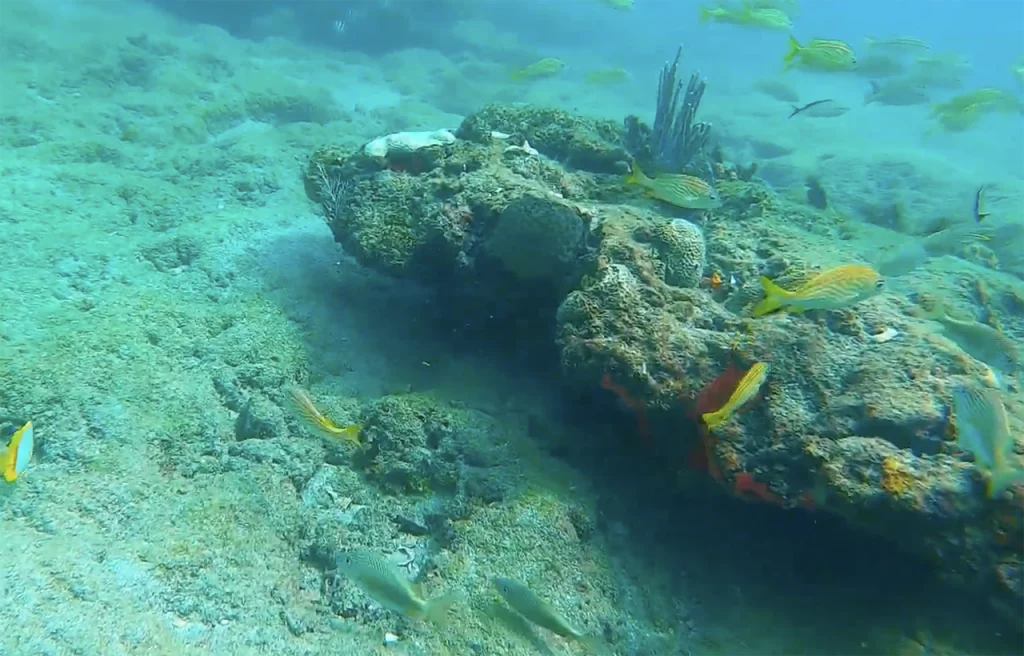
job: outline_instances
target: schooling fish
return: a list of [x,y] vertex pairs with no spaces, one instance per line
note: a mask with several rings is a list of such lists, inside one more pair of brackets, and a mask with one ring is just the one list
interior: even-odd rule
[[830,72],[847,71],[855,68],[857,60],[850,46],[843,41],[823,39],[814,39],[808,42],[806,46],[801,46],[797,40],[790,35],[789,40],[789,49],[783,58],[783,70],[787,70],[796,65],[809,69]]
[[597,638],[586,635],[574,627],[555,609],[526,586],[511,579],[495,577],[492,582],[501,596],[510,607],[524,618],[535,625],[545,629],[569,640],[579,641],[592,650],[604,651],[603,646]]
[[625,178],[626,184],[638,185],[653,197],[676,206],[688,209],[713,209],[721,206],[721,200],[714,188],[700,178],[684,174],[660,174],[653,178],[646,176],[637,163],[633,163],[631,172]]
[[974,455],[977,467],[987,475],[986,495],[991,498],[996,496],[1013,484],[1024,481],[1024,470],[1008,463],[1008,458],[1014,446],[1005,409],[995,390],[960,385],[954,390],[952,404],[958,446]]
[[788,118],[792,118],[798,114],[811,117],[834,117],[839,116],[847,112],[849,108],[838,103],[831,99],[825,99],[812,102],[800,107],[792,106],[793,110]]
[[33,453],[34,445],[34,435],[32,421],[28,422],[14,432],[5,446],[0,447],[0,472],[6,482],[13,483],[29,464]]
[[343,427],[336,424],[317,409],[308,394],[303,390],[297,387],[293,387],[288,391],[292,408],[299,418],[312,430],[327,437],[344,439],[358,445],[360,444],[360,426],[355,424],[348,425]]
[[549,57],[540,60],[523,68],[517,70],[510,74],[510,78],[517,81],[539,79],[553,76],[559,74],[566,66],[564,62],[556,58]]
[[952,341],[967,354],[1004,374],[1015,375],[1021,370],[1022,364],[1021,355],[1013,340],[1000,331],[986,324],[971,320],[963,320],[948,316],[940,304],[936,304],[934,308],[926,314],[927,318],[940,324],[944,335]]
[[758,394],[766,379],[770,368],[768,364],[759,362],[753,365],[743,376],[725,404],[716,411],[703,414],[701,419],[710,430],[727,421],[740,409]]
[[818,274],[794,291],[783,289],[764,276],[759,279],[766,297],[756,305],[753,311],[755,318],[775,311],[800,312],[807,310],[825,310],[845,308],[871,297],[880,292],[884,286],[884,279],[873,268],[863,265],[842,265]]
[[385,556],[362,548],[350,551],[342,552],[337,556],[336,563],[338,573],[352,580],[361,590],[375,601],[388,609],[414,619],[425,619],[442,627],[447,626],[447,616],[451,606],[461,598],[457,593],[451,593],[432,599],[425,599],[418,584],[413,583],[392,563]]

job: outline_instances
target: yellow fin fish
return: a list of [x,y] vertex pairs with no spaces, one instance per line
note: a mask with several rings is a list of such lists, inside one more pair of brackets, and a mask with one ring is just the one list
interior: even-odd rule
[[803,46],[795,38],[789,36],[789,48],[783,59],[783,71],[797,65],[806,69],[830,72],[846,71],[854,69],[857,61],[854,53],[848,44],[842,41],[822,39],[813,39]]
[[0,472],[6,482],[13,483],[29,464],[33,453],[34,445],[34,434],[32,422],[28,422],[14,432],[6,446],[0,448]]
[[753,316],[758,317],[775,311],[800,312],[807,310],[825,310],[845,308],[871,297],[880,292],[884,286],[884,278],[871,267],[863,265],[842,265],[820,273],[793,291],[783,289],[764,276],[759,279],[766,297],[753,308]]
[[740,409],[757,395],[764,383],[771,367],[765,363],[757,362],[743,376],[737,384],[735,389],[722,407],[716,411],[703,414],[701,418],[709,429],[713,428],[726,422]]
[[303,390],[297,387],[292,387],[289,392],[290,399],[292,408],[301,419],[306,423],[309,428],[322,435],[333,438],[341,438],[360,446],[360,426],[353,424],[341,427],[325,416],[317,409],[308,394]]
[[655,177],[651,178],[644,174],[638,163],[633,162],[631,171],[625,178],[626,184],[638,185],[650,195],[667,203],[686,209],[713,209],[721,206],[721,200],[714,188],[700,178],[684,174],[660,174]]
[[996,391],[991,389],[981,389],[960,384],[953,392],[952,407],[958,446],[974,455],[977,467],[987,475],[986,495],[992,499],[1010,486],[1024,481],[1024,470],[1009,463],[1008,458],[1014,446],[1005,409]]
[[562,61],[556,58],[548,57],[513,72],[510,76],[511,79],[517,81],[538,79],[553,76],[558,74],[565,68],[566,64]]
[[337,571],[357,585],[361,590],[375,601],[389,610],[399,613],[413,619],[425,619],[443,628],[448,625],[448,613],[452,605],[462,598],[458,593],[451,593],[430,599],[425,598],[419,585],[411,582],[399,568],[382,555],[366,549],[356,549],[339,553],[336,559]]

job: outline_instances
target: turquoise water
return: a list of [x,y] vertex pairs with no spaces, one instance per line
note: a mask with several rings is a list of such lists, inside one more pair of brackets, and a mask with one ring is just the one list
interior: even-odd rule
[[[543,1],[161,2],[0,2],[0,427],[4,432],[0,487],[0,654],[613,654],[662,656],[756,654],[1015,654],[1024,646],[1024,492],[1011,475],[1024,466],[1024,412],[1020,360],[1024,334],[1024,6],[1010,2],[765,2],[793,24],[781,29],[701,19],[696,2]],[[715,207],[695,209],[623,181],[623,174],[650,155],[625,139],[624,118],[654,124],[659,72],[681,47],[679,80],[695,72],[707,83],[694,120],[710,123],[708,141],[683,163],[644,167],[650,176],[688,174],[714,189]],[[822,272],[853,264],[872,268],[885,286],[814,309],[754,317],[763,275],[794,291]],[[708,432],[698,416],[726,404],[739,376],[712,407],[705,392],[731,364],[742,370],[766,361],[767,379],[722,426]],[[574,631],[549,630],[509,607],[491,584],[495,576],[521,581]],[[803,48],[825,38],[851,49],[849,70],[783,66],[791,34]],[[339,552],[372,549],[394,565],[369,585],[337,571]],[[422,602],[452,592],[457,599],[445,625],[421,620]],[[987,390],[985,412],[952,407],[955,388]],[[733,20],[752,22],[751,5],[720,5]],[[387,603],[380,577],[390,577],[406,604]],[[405,154],[410,138],[429,144]]]

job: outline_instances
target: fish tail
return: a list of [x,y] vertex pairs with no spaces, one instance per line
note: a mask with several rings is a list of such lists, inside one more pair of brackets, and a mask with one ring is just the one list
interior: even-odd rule
[[870,81],[871,90],[864,95],[864,105],[870,104],[874,101],[879,90],[878,84],[874,81]]
[[986,485],[986,494],[988,498],[993,498],[999,496],[1003,492],[1013,486],[1020,483],[1024,483],[1024,470],[1014,467],[1009,466],[991,472]]
[[783,70],[786,70],[791,67],[793,61],[801,49],[799,42],[792,36],[789,36],[788,44],[789,48],[783,59]]
[[11,483],[15,481],[17,477],[14,466],[15,451],[6,447],[0,447],[0,472],[6,482]]
[[427,601],[424,610],[424,616],[428,621],[442,629],[446,628],[449,624],[448,614],[452,606],[463,597],[457,592],[451,592]]
[[802,108],[799,107],[795,105],[791,105],[792,109],[792,111],[788,118],[791,118],[800,112]]
[[701,23],[705,23],[709,20],[710,16],[710,12],[709,8],[705,5],[699,5],[699,19]]
[[753,316],[758,317],[775,311],[781,308],[786,300],[794,294],[780,287],[765,276],[761,276],[759,280],[766,297],[756,305],[753,310]]
[[728,416],[720,410],[715,412],[704,413],[701,417],[708,429],[712,429],[724,423],[728,418]]
[[646,178],[646,176],[642,170],[638,162],[633,162],[627,175],[624,180],[627,185],[633,184],[640,185]]
[[314,431],[333,438],[341,438],[359,444],[360,426],[354,425],[340,427],[318,410],[309,396],[305,391],[297,387],[292,387],[289,393],[292,407],[298,416]]

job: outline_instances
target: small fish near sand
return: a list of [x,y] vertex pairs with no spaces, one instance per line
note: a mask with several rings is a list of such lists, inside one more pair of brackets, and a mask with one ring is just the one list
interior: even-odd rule
[[567,65],[561,60],[549,57],[540,60],[515,71],[510,74],[510,79],[517,81],[527,81],[541,79],[555,76],[562,72]]
[[701,210],[714,209],[721,206],[721,200],[715,189],[702,179],[684,174],[660,174],[652,178],[646,176],[638,164],[634,162],[630,173],[626,176],[625,181],[627,185],[637,185],[644,189],[646,193],[664,202],[686,209],[696,209]]
[[339,426],[319,411],[308,394],[303,390],[297,387],[292,387],[289,391],[289,400],[292,409],[308,428],[325,437],[343,439],[357,445],[361,444],[360,438],[361,426],[354,424],[343,426]]
[[812,102],[800,107],[794,105],[788,119],[798,115],[809,117],[816,117],[823,118],[840,116],[849,111],[849,108],[831,99],[825,99]]
[[507,578],[495,577],[492,582],[498,592],[511,609],[533,624],[558,635],[568,640],[580,642],[592,651],[603,652],[607,651],[598,638],[586,635],[571,625],[558,611],[523,584]]
[[444,628],[448,623],[448,614],[453,604],[461,599],[461,594],[451,593],[430,599],[425,598],[419,585],[411,582],[400,569],[383,555],[366,549],[356,549],[339,553],[336,558],[337,572],[352,581],[368,596],[381,605],[388,609],[413,619],[424,619]]
[[757,396],[767,378],[770,368],[767,363],[757,362],[741,378],[729,398],[721,408],[713,412],[704,413],[701,417],[708,429],[712,429],[726,422],[737,412]]
[[6,482],[13,483],[25,471],[31,460],[34,448],[34,431],[32,422],[29,421],[11,433],[4,446],[0,446],[0,472]]
[[1022,365],[1021,355],[1013,339],[989,325],[972,320],[963,320],[949,316],[940,304],[935,304],[931,310],[926,312],[927,318],[941,325],[942,333],[967,354],[1001,373],[1014,376],[1020,372]]
[[783,67],[784,71],[796,66],[810,70],[829,72],[839,72],[850,71],[855,68],[857,61],[855,54],[848,44],[842,41],[825,39],[814,39],[802,46],[795,38],[789,36],[789,49],[783,58]]
[[979,223],[991,213],[986,210],[985,187],[983,184],[977,190],[974,197],[973,208],[973,216],[976,223]]
[[753,316],[757,317],[777,311],[786,312],[802,312],[808,310],[825,310],[840,309],[852,306],[881,292],[884,287],[884,278],[876,271],[867,265],[841,265],[818,274],[794,291],[783,289],[766,277],[762,276],[760,281],[766,297],[753,308]]
[[1015,484],[1024,483],[1024,469],[1009,462],[1014,445],[1005,409],[996,390],[965,385],[961,385],[954,389],[952,400],[952,417],[956,431],[957,445],[974,456],[976,465],[986,476],[986,496],[993,499]]
[[871,90],[864,95],[864,105],[875,103],[894,106],[907,106],[925,104],[931,101],[925,87],[912,80],[905,80],[897,79],[881,84],[874,81],[870,81]]

